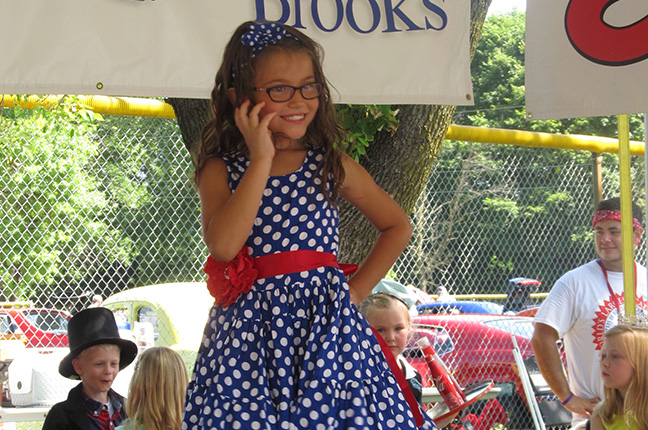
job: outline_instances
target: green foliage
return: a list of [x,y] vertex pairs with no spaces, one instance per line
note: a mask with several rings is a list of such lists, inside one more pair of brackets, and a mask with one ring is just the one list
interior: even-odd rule
[[49,298],[56,307],[69,297],[83,297],[88,292],[108,294],[131,286],[162,282],[198,280],[202,277],[199,267],[207,253],[200,239],[199,204],[190,176],[191,164],[188,153],[177,136],[176,121],[151,118],[111,117],[105,119],[80,104],[77,97],[65,97],[61,102],[48,107],[2,109],[0,117],[0,187],[2,211],[2,242],[0,246],[0,284],[5,292],[15,293],[19,299],[35,299],[41,303]]
[[[499,291],[507,278],[516,276],[537,277],[549,288],[562,273],[594,256],[591,229],[582,222],[590,218],[592,209],[592,194],[591,153],[579,151],[562,151],[457,142],[447,142],[444,147],[436,167],[444,170],[444,182],[449,184],[461,174],[470,176],[470,193],[496,190],[478,197],[482,205],[470,207],[470,223],[460,223],[454,227],[456,239],[448,246],[452,253],[458,255],[470,255],[476,271],[467,281],[475,284],[481,292]],[[578,118],[529,122],[525,119],[524,100],[524,13],[514,12],[508,14],[491,16],[486,22],[472,64],[472,74],[476,106],[458,107],[453,123],[493,128],[517,129],[565,134],[617,136],[617,117]],[[606,188],[604,196],[618,195],[618,157],[613,154],[603,154],[603,172]],[[631,114],[631,139],[643,139],[642,117]],[[463,160],[478,157],[486,168],[465,172],[462,166]],[[466,279],[466,273],[447,265],[448,278]],[[632,157],[633,171],[643,171],[643,159]],[[472,237],[476,221],[482,234],[477,242]],[[642,189],[639,174],[633,189]],[[485,277],[479,268],[487,268]]]
[[190,156],[179,139],[171,139],[177,128],[175,121],[141,118],[110,117],[98,128],[97,135],[102,144],[96,156],[96,177],[107,200],[106,212],[112,225],[133,241],[137,253],[131,267],[134,284],[141,285],[197,279],[201,273],[198,266],[203,262],[207,252],[197,233],[200,229],[199,203],[191,179],[191,165]]
[[471,68],[475,101],[474,106],[458,106],[453,120],[456,124],[490,127],[496,122],[500,128],[521,129],[528,129],[529,125],[526,121],[524,115],[524,36],[525,14],[517,12],[509,14],[490,16],[484,24],[481,37],[472,61]]
[[390,105],[336,105],[337,118],[341,127],[348,132],[349,140],[346,145],[348,154],[358,161],[360,157],[366,155],[366,150],[374,139],[376,134],[380,131],[384,131],[392,133],[396,130],[398,123],[396,116],[399,110],[393,110]]
[[20,108],[4,109],[0,118],[0,152],[2,159],[0,170],[3,215],[2,224],[3,237],[0,267],[4,287],[26,300],[39,293],[39,287],[51,286],[63,279],[79,282],[89,271],[98,270],[96,256],[102,256],[102,261],[120,260],[129,265],[131,242],[102,220],[100,215],[105,204],[105,198],[98,188],[89,167],[98,145],[91,138],[102,118],[80,105],[71,97],[48,109],[41,107],[30,110]]
[[[457,292],[465,292],[462,287],[482,293],[502,292],[509,278],[520,276],[540,279],[547,290],[563,273],[595,256],[591,232],[592,192],[591,153],[581,151],[567,151],[462,142],[445,142],[433,172],[434,190],[428,184],[428,204],[437,213],[434,225],[441,231],[429,235],[437,239],[424,246],[426,252],[432,254],[441,246],[445,247],[445,261],[427,277],[446,283]],[[613,136],[617,134],[617,117],[579,118],[530,122],[525,119],[524,100],[524,36],[525,14],[517,12],[493,16],[486,21],[471,67],[476,106],[457,107],[453,123],[482,127],[516,129],[556,133]],[[604,198],[619,194],[618,171],[618,157],[614,154],[603,154]],[[642,204],[643,158],[632,156],[633,185],[635,200]],[[631,139],[643,139],[642,116],[631,115]]]
[[[431,288],[441,283],[456,293],[500,293],[505,291],[508,279],[521,276],[540,279],[546,292],[563,273],[595,257],[590,224],[592,211],[592,161],[590,152],[569,151],[459,142],[445,142],[427,187],[427,194],[420,204],[424,207],[425,225],[431,231],[416,231],[413,242],[400,264],[417,267],[417,271],[397,269],[399,281]],[[604,197],[618,195],[618,160],[614,154],[603,154]],[[642,205],[643,158],[632,157],[634,199]],[[408,258],[423,260],[426,264],[412,263]]]

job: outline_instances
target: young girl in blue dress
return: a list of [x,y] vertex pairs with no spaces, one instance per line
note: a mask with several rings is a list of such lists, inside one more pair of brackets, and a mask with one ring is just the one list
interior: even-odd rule
[[[407,244],[412,230],[406,214],[360,165],[337,149],[345,135],[336,122],[329,87],[322,71],[320,46],[296,29],[276,23],[245,23],[238,27],[227,45],[211,96],[214,118],[205,126],[196,159],[196,180],[201,201],[203,236],[210,253],[206,267],[208,288],[215,299],[188,390],[182,429],[395,429],[436,428],[430,419],[408,405],[367,322],[352,303],[359,303],[386,273]],[[363,264],[348,283],[336,257],[338,250],[338,200],[341,196],[368,217],[380,234]]]

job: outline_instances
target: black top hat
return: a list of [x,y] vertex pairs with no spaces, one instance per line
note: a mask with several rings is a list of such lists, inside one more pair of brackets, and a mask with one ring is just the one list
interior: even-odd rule
[[70,353],[61,360],[59,367],[59,373],[66,378],[75,379],[79,379],[79,376],[74,369],[72,362],[82,351],[92,346],[100,344],[113,344],[120,347],[120,370],[126,367],[135,359],[138,350],[136,343],[120,337],[116,322],[112,311],[106,308],[89,308],[78,313],[71,318],[68,324],[68,333]]

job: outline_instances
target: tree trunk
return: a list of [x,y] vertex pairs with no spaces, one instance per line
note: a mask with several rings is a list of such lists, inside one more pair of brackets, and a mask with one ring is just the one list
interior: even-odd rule
[[[399,109],[397,117],[399,122],[397,131],[392,135],[386,132],[379,133],[368,149],[367,156],[360,161],[377,183],[391,195],[407,213],[411,213],[420,194],[426,184],[432,167],[437,157],[454,113],[456,106],[401,105],[393,107]],[[378,234],[373,227],[356,209],[344,202],[340,210],[340,262],[363,262]],[[471,0],[470,59],[474,55],[491,0]]]
[[[411,213],[419,196],[427,181],[433,164],[437,157],[455,109],[453,106],[407,105],[394,106],[399,110],[397,117],[399,122],[397,131],[392,135],[385,133],[378,134],[368,149],[366,157],[362,159],[361,163],[379,185],[399,203],[406,213]],[[377,232],[361,213],[344,201],[340,208],[340,261],[357,263],[363,261],[376,238]]]
[[[397,116],[399,122],[398,129],[393,135],[388,133],[379,133],[367,151],[367,155],[361,162],[378,184],[394,197],[407,213],[411,212],[429,176],[433,164],[436,159],[455,110],[455,106],[403,105],[394,107],[400,110]],[[375,229],[359,212],[349,205],[342,203],[340,211],[340,262],[361,262],[369,251],[376,237]],[[201,131],[211,114],[208,100],[186,99],[168,99],[169,104],[173,105],[186,148],[193,156]],[[471,0],[470,57],[474,54],[491,0]]]
[[210,101],[206,99],[169,98],[167,101],[173,107],[185,146],[192,157],[192,160],[195,164],[195,151],[203,128],[212,115],[210,105]]

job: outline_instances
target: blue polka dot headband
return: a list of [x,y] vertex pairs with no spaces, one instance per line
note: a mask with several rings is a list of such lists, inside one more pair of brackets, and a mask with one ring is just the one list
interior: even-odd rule
[[279,23],[263,23],[259,24],[251,24],[248,31],[242,35],[241,40],[242,44],[252,48],[253,57],[269,45],[275,44],[280,40],[286,37],[292,38],[296,40],[296,38],[288,33],[283,25]]

